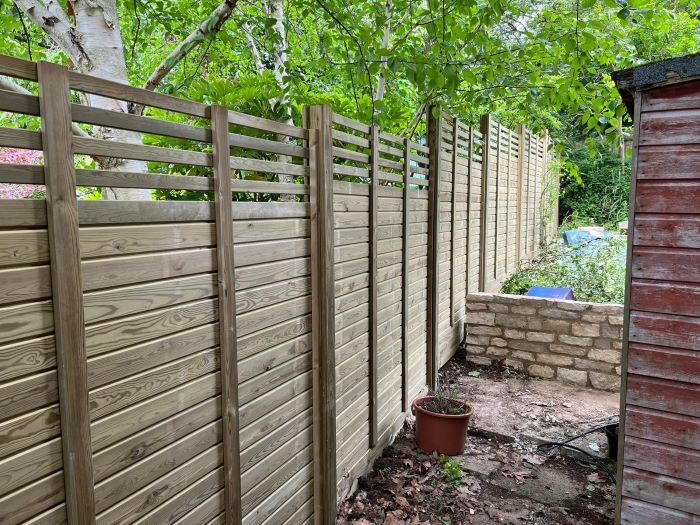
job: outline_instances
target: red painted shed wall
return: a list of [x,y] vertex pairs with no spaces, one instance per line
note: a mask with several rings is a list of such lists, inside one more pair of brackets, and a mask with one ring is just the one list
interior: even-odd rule
[[700,79],[655,88],[645,92],[637,99],[636,170],[634,179],[634,216],[631,226],[632,243],[626,380],[621,523],[629,525],[666,524],[673,525],[700,524]]

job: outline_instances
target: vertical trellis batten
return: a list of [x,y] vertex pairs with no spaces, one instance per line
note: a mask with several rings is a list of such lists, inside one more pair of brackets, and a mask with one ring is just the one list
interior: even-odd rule
[[68,70],[55,64],[41,62],[37,65],[46,193],[46,207],[48,227],[59,399],[61,423],[66,512],[68,523],[83,525],[95,522],[95,512],[90,419],[88,402],[87,363],[82,285],[78,208],[76,193],[76,176],[73,157]]
[[332,110],[326,104],[305,107],[305,127],[308,133],[310,175],[311,239],[312,327],[313,409],[314,523],[321,525],[336,522],[336,424],[335,359],[335,303],[333,173]]
[[409,207],[409,183],[408,181],[411,176],[410,155],[410,140],[404,139],[404,170],[403,209],[402,222],[403,226],[402,245],[402,403],[403,411],[406,412],[410,409],[410,401],[408,391],[409,387],[408,383],[409,365],[408,345],[409,283],[409,277],[408,273],[409,265]]
[[483,138],[482,157],[481,207],[480,226],[480,262],[479,291],[483,292],[486,291],[487,272],[487,245],[486,241],[488,212],[488,183],[490,155],[490,141],[491,119],[490,115],[483,115],[481,118],[480,127]]
[[453,120],[452,138],[453,142],[452,157],[452,167],[451,174],[452,178],[451,189],[451,266],[450,293],[450,326],[454,326],[455,316],[455,285],[457,272],[456,271],[456,252],[455,248],[456,232],[456,216],[457,194],[456,188],[457,166],[458,138],[459,122],[456,116]]
[[377,360],[378,330],[377,314],[378,310],[377,275],[377,240],[378,212],[379,174],[379,129],[378,125],[372,125],[370,131],[370,174],[371,180],[369,188],[369,248],[370,252],[369,261],[369,403],[369,445],[371,449],[377,444],[378,424],[378,364]]
[[[428,113],[429,180],[429,191],[428,228],[429,234],[428,257],[428,323],[427,330],[428,334],[427,355],[427,383],[429,388],[435,389],[437,385],[439,354],[439,266],[440,208],[440,170],[442,143],[442,129],[439,108],[431,107]],[[437,111],[437,116],[433,113]]]
[[516,268],[519,268],[521,260],[521,252],[522,248],[521,244],[522,238],[522,228],[521,224],[522,214],[523,192],[523,184],[526,179],[524,176],[524,152],[525,130],[524,125],[519,125],[517,129],[518,143],[518,158],[517,171],[518,175],[516,211],[516,224],[517,228],[516,233],[516,256],[515,258]]
[[465,314],[466,312],[466,297],[469,293],[469,280],[470,274],[469,270],[471,262],[470,251],[470,228],[472,204],[472,166],[474,151],[474,131],[471,126],[469,129],[469,138],[467,154],[467,160],[468,164],[467,171],[467,191],[466,222],[465,263]]
[[221,381],[221,408],[223,424],[225,519],[227,525],[236,525],[241,523],[242,517],[241,505],[239,419],[236,322],[233,239],[232,194],[228,116],[227,108],[214,105],[211,109],[211,118],[213,150],[213,166],[215,189],[215,211],[217,252],[219,311],[219,334]]

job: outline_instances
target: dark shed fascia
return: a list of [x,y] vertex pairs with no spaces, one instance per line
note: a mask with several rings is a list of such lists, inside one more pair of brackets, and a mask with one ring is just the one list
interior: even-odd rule
[[689,80],[696,77],[700,77],[700,52],[680,57],[651,63],[614,72],[612,77],[631,116],[634,111],[633,92],[639,91],[681,81]]

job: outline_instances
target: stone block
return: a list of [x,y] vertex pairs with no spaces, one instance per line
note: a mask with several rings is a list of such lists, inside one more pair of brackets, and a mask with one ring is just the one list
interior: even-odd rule
[[506,305],[494,302],[489,304],[488,303],[488,307],[489,311],[499,313],[505,313],[509,312],[509,307]]
[[499,347],[505,347],[509,344],[508,343],[505,339],[498,337],[493,337],[491,340],[491,345]]
[[469,354],[466,358],[467,361],[482,366],[487,366],[491,364],[492,363],[492,359],[484,357],[476,356],[469,356]]
[[515,359],[519,359],[525,361],[534,361],[535,359],[535,355],[531,353],[523,351],[515,350],[514,349],[511,353],[511,357]]
[[545,319],[543,322],[543,329],[547,331],[558,333],[568,334],[570,329],[571,323],[565,320],[561,320]]
[[557,378],[561,381],[565,383],[572,384],[579,386],[586,386],[588,381],[588,373],[585,371],[576,370],[565,368],[557,368]]
[[548,348],[546,344],[540,343],[529,342],[520,340],[510,340],[509,343],[509,347],[516,350],[521,350],[538,353],[546,352]]
[[527,327],[527,318],[525,317],[515,315],[498,313],[491,315],[495,315],[495,324],[499,326],[510,328],[517,328],[522,329]]
[[588,353],[588,358],[592,360],[599,361],[612,364],[619,364],[621,361],[621,352],[617,350],[611,350],[596,348],[591,348]]
[[467,344],[480,345],[487,346],[490,342],[490,337],[485,335],[467,335],[466,340]]
[[623,324],[623,316],[621,315],[611,315],[613,316],[608,316],[607,320],[610,325],[618,326],[622,326]]
[[601,338],[596,338],[593,343],[594,348],[609,349],[612,347],[612,343],[611,339],[599,337]]
[[472,345],[468,344],[466,346],[466,350],[468,354],[483,354],[485,351],[485,347],[476,345]]
[[550,351],[555,353],[569,355],[579,357],[584,357],[588,350],[586,347],[581,347],[559,344],[551,344],[550,347]]
[[622,315],[624,309],[623,305],[619,304],[594,304],[592,311],[594,313],[598,313],[610,315]]
[[486,355],[491,356],[499,357],[503,357],[509,354],[509,350],[505,348],[496,347],[494,346],[490,346],[492,347],[488,347],[486,351]]
[[622,330],[620,326],[612,326],[605,324],[601,326],[601,335],[613,339],[622,339]]
[[511,312],[515,314],[526,315],[534,315],[536,312],[536,308],[529,306],[512,306],[511,308]]
[[600,323],[605,322],[607,318],[606,315],[600,314],[586,313],[581,314],[581,319],[583,322],[594,323]]
[[487,326],[475,325],[473,326],[469,326],[467,329],[468,334],[475,335],[483,335],[496,336],[502,334],[501,328],[493,326]]
[[598,337],[600,334],[601,326],[596,324],[582,323],[572,323],[571,328],[573,336],[590,337]]
[[469,325],[478,325],[495,326],[495,318],[496,314],[489,312],[467,312],[465,322]]
[[536,317],[528,317],[528,321],[527,325],[528,329],[533,330],[542,330],[543,328],[543,319]]
[[483,311],[487,310],[487,305],[480,303],[467,303],[466,307],[468,311]]
[[548,318],[564,320],[568,319],[571,320],[578,320],[580,315],[576,312],[562,310],[558,308],[550,308],[540,308],[539,313],[540,315]]
[[582,312],[587,310],[591,308],[591,304],[582,302],[568,301],[557,301],[557,307],[563,310],[575,312]]
[[610,391],[619,391],[621,379],[618,375],[605,374],[596,372],[589,372],[589,376],[591,384],[595,389]]
[[542,363],[559,366],[572,366],[574,363],[574,359],[573,357],[554,354],[547,353],[537,354],[537,361]]
[[549,366],[534,364],[530,364],[527,369],[529,375],[546,379],[550,379],[554,377],[554,369]]
[[560,342],[570,345],[588,347],[592,346],[593,340],[589,337],[580,337],[572,336],[561,334],[558,337]]
[[551,333],[545,332],[527,332],[526,337],[526,341],[539,342],[553,342],[555,339],[555,335]]
[[508,339],[525,339],[526,335],[524,331],[512,329],[505,329],[504,332],[504,337]]
[[574,362],[574,368],[582,370],[590,370],[602,372],[611,373],[614,371],[613,365],[601,362],[588,360],[589,359],[576,358]]

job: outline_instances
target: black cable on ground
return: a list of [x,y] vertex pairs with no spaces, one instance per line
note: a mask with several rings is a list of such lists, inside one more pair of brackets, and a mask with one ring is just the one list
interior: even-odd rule
[[543,443],[537,446],[537,449],[544,452],[548,452],[558,448],[568,448],[579,452],[590,458],[592,464],[593,464],[604,470],[613,484],[616,484],[616,478],[614,473],[608,466],[608,465],[599,458],[580,448],[569,444],[571,442],[598,431],[604,430],[607,426],[618,424],[617,422],[612,422],[586,431],[580,434],[559,442],[549,442]]

